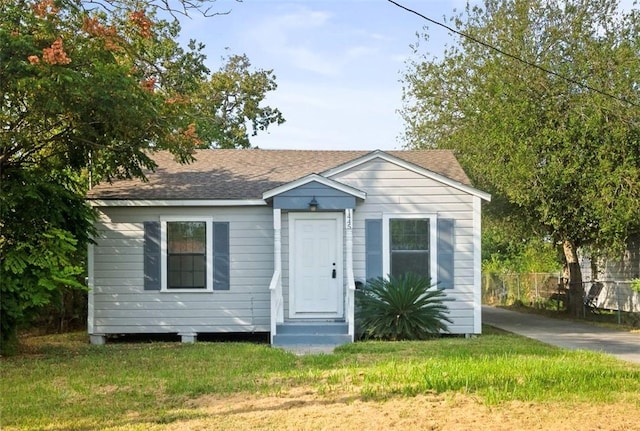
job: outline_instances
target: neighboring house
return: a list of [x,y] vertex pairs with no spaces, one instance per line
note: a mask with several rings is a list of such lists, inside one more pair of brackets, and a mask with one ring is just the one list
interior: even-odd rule
[[309,151],[252,149],[248,150],[197,150],[195,163],[180,165],[167,151],[154,154],[158,169],[147,174],[148,182],[130,180],[99,184],[87,196],[98,212],[96,244],[89,247],[89,309],[88,330],[92,343],[101,344],[109,334],[154,333],[178,333],[186,343],[203,333],[232,332],[270,332],[273,344],[338,344],[354,340],[354,298],[356,281],[407,271],[423,273],[448,291],[452,334],[480,334],[481,326],[481,200],[490,200],[490,195],[474,188],[450,150],[396,151]]
[[590,286],[593,281],[599,281],[603,282],[603,288],[595,302],[598,307],[608,309],[632,312],[640,312],[640,292],[634,292],[631,288],[631,281],[640,278],[640,233],[628,238],[626,248],[622,256],[618,259],[608,259],[598,262],[595,268],[592,267],[592,261],[586,257],[581,260],[582,275],[585,282],[585,292],[588,292]]
[[605,262],[602,277],[606,279],[624,280],[628,280],[640,278],[640,234],[636,234],[627,240],[627,246],[622,256],[619,260],[609,260]]

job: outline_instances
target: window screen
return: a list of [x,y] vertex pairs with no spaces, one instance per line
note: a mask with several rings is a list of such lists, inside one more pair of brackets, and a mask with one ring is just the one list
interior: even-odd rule
[[167,222],[167,289],[195,289],[199,288],[206,289],[206,222],[185,222]]
[[404,273],[411,272],[423,276],[430,277],[429,224],[429,219],[390,219],[390,270],[392,276],[397,277]]

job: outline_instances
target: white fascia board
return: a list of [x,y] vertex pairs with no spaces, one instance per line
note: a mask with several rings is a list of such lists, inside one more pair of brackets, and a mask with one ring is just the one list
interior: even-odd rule
[[335,175],[360,165],[380,156],[381,154],[387,154],[380,150],[376,150],[369,153],[331,169],[325,171],[320,174],[326,177],[331,177]]
[[260,199],[244,200],[138,200],[116,199],[89,199],[88,202],[93,207],[221,207],[244,206],[266,206],[267,204],[264,200]]
[[351,195],[357,198],[364,199],[366,198],[366,193],[360,190],[323,176],[316,174],[311,174],[267,191],[263,193],[263,199],[265,200],[314,181],[327,186]]
[[491,195],[475,188],[462,183],[409,162],[384,152],[385,151],[377,150],[332,169],[323,172],[322,176],[331,177],[377,158],[384,160],[439,182],[478,197],[486,201],[491,201]]

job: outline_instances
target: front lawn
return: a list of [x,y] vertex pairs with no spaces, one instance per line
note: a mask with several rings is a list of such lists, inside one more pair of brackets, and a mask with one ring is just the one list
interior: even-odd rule
[[473,339],[447,338],[418,342],[364,342],[343,346],[331,355],[297,356],[263,344],[237,343],[114,343],[103,346],[88,346],[86,334],[80,333],[30,338],[25,344],[25,350],[20,356],[1,359],[2,409],[0,423],[3,430],[124,429],[167,429],[185,421],[202,419],[208,414],[197,401],[207,397],[218,400],[275,398],[302,391],[324,399],[345,395],[351,401],[383,403],[424,396],[472,396],[484,406],[498,406],[509,402],[550,403],[556,406],[587,403],[597,410],[606,409],[608,403],[622,403],[628,408],[640,410],[640,366],[618,361],[612,357],[595,353],[566,351],[531,340],[485,328],[485,335]]

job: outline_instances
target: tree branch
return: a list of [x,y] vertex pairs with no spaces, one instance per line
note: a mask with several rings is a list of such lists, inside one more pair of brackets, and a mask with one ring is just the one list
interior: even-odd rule
[[[210,17],[229,14],[232,10],[220,11],[213,11],[213,4],[217,0],[144,0],[141,5],[146,8],[154,7],[168,13],[174,18],[178,19],[178,16],[186,17],[190,17],[192,12],[197,12],[206,17]],[[97,5],[98,7],[110,12],[116,9],[123,8],[127,6],[126,2],[119,0],[82,0],[82,3]],[[237,2],[241,4],[242,0],[235,0]]]

